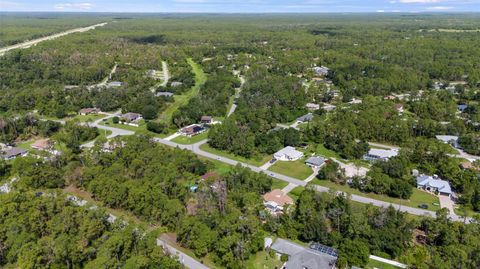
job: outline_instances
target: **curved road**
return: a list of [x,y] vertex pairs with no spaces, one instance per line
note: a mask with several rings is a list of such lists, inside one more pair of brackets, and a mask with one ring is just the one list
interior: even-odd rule
[[[113,114],[105,113],[101,113],[107,115],[106,117],[97,120],[92,123],[82,123],[82,125],[87,125],[91,127],[95,127],[102,130],[107,130],[112,132],[111,134],[107,136],[107,140],[108,139],[118,136],[122,136],[133,135],[134,133],[133,131],[117,128],[108,126],[100,125],[100,123],[104,120],[117,116],[121,113],[118,112]],[[85,148],[93,147],[95,142],[95,140],[94,140],[81,145],[81,147],[87,147]]]
[[[244,163],[204,151],[200,149],[201,145],[206,143],[207,139],[191,145],[185,145],[158,138],[154,138],[154,141],[169,146],[189,150],[198,155],[232,165],[240,164],[245,167],[249,168],[255,172],[260,173],[264,173],[274,178],[299,186],[307,186],[307,182],[281,174],[270,171],[265,171],[259,167]],[[436,212],[405,206],[404,205],[391,203],[373,199],[357,195],[340,192],[335,192],[338,194],[343,194],[349,196],[351,200],[366,204],[371,204],[378,207],[387,207],[391,206],[400,211],[419,216],[427,216],[436,217]],[[454,214],[450,214],[449,217],[454,221],[464,222],[468,223],[472,221],[472,218],[463,219],[464,218]],[[308,185],[317,191],[322,192],[330,192],[330,189],[322,186],[314,185]]]

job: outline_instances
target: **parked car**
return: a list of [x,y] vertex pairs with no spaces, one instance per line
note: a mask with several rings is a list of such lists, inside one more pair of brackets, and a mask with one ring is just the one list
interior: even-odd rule
[[272,164],[276,162],[278,160],[274,158],[270,160],[271,165]]
[[424,209],[428,209],[428,205],[426,204],[421,204],[417,207]]

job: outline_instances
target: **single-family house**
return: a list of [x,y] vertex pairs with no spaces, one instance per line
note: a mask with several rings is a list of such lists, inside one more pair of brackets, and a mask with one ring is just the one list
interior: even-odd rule
[[204,124],[211,124],[213,120],[213,117],[211,116],[207,116],[203,115],[205,116],[201,116],[201,123]]
[[106,84],[107,88],[120,87],[125,85],[125,83],[117,81],[113,81]]
[[318,244],[312,244],[310,248],[305,247],[288,240],[278,238],[269,248],[280,254],[288,255],[288,260],[281,269],[334,269],[338,256],[337,251],[332,248]]
[[181,129],[180,132],[181,134],[185,136],[190,137],[200,134],[206,131],[207,130],[205,127],[195,124],[188,126]]
[[315,74],[320,76],[324,76],[328,75],[329,69],[328,67],[322,66],[319,67],[317,66],[313,67],[312,69],[315,73]]
[[298,160],[304,156],[304,153],[297,150],[294,147],[288,146],[284,148],[275,153],[274,154],[274,158],[278,160],[285,161],[294,161]]
[[319,104],[311,103],[307,103],[305,106],[307,109],[313,111],[318,110],[320,109],[320,105]]
[[452,193],[451,187],[448,181],[443,180],[441,179],[436,175],[431,176],[425,175],[421,175],[416,178],[417,188],[425,190],[433,193],[437,193],[441,195],[445,195],[446,196],[451,197]]
[[362,100],[360,99],[353,98],[352,100],[347,103],[351,105],[356,104],[361,104],[362,102]]
[[309,157],[305,162],[306,165],[312,168],[316,169],[322,167],[325,163],[325,159],[321,157],[313,156],[311,157]]
[[404,108],[403,104],[398,103],[394,105],[394,107],[397,112],[402,113],[404,112]]
[[312,113],[308,113],[308,114],[302,116],[298,118],[297,117],[297,122],[309,122],[313,119],[313,115]]
[[42,150],[47,150],[51,149],[51,148],[53,144],[51,140],[47,138],[45,139],[40,139],[34,142],[31,146],[33,149]]
[[437,139],[456,148],[460,148],[458,141],[458,136],[450,135],[436,135],[436,139]]
[[120,116],[121,120],[128,122],[137,122],[142,119],[142,115],[138,113],[129,112],[121,115]]
[[101,112],[101,110],[97,108],[84,108],[80,110],[79,113],[81,115],[97,114],[97,113]]
[[457,105],[458,112],[459,111],[463,113],[468,107],[468,105],[464,104],[459,104],[461,105]]
[[1,155],[4,160],[12,160],[18,157],[26,156],[28,152],[27,150],[20,148],[14,147],[10,147],[12,148],[7,148],[2,150]]
[[156,97],[163,97],[161,96],[166,97],[172,97],[174,94],[171,92],[158,92],[154,95],[156,95]]
[[182,85],[183,85],[183,83],[178,81],[173,81],[172,83],[171,81],[171,86],[174,87],[178,87]]
[[328,111],[326,112],[332,111],[336,109],[336,106],[331,104],[326,104],[321,108],[326,111]]
[[381,149],[373,148],[368,151],[368,153],[363,156],[363,159],[369,161],[386,161],[393,157],[397,156],[398,154],[398,150],[394,149]]
[[146,72],[147,77],[151,78],[155,78],[156,76],[157,71],[153,69],[151,69]]
[[293,199],[291,198],[281,190],[279,189],[275,189],[270,192],[266,193],[263,195],[264,205],[266,210],[273,215],[277,215],[282,214],[285,206],[293,204]]
[[396,96],[390,95],[386,96],[385,95],[384,100],[395,100],[396,98]]

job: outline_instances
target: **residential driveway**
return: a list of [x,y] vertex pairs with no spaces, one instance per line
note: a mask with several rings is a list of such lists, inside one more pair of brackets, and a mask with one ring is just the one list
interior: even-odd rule
[[168,141],[172,140],[177,137],[181,135],[179,132],[176,132],[176,133],[169,136],[164,139],[166,140],[170,140]]
[[446,208],[451,212],[449,213],[454,214],[454,203],[451,199],[450,197],[442,195],[438,195],[438,196],[440,203],[440,207],[442,208]]
[[261,170],[268,170],[268,168],[269,168],[277,162],[278,161],[276,161],[272,163],[270,159],[269,161],[260,167]]
[[298,186],[298,185],[291,183],[290,183],[282,189],[282,192],[286,194],[287,194],[291,191]]

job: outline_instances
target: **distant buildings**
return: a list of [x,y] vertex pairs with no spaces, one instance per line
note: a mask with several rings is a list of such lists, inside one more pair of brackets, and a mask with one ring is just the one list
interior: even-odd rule
[[381,149],[371,148],[368,153],[363,156],[363,159],[369,161],[388,161],[389,159],[398,155],[398,150],[391,149],[385,150],[387,149]]
[[114,81],[110,82],[106,84],[107,88],[121,87],[125,85],[125,83],[117,81]]
[[307,103],[305,106],[308,110],[313,111],[318,110],[320,109],[320,105],[319,104],[311,103]]
[[182,85],[183,85],[183,83],[178,81],[173,81],[172,83],[171,81],[171,86],[174,87],[178,87]]
[[101,110],[97,108],[84,108],[80,110],[79,113],[81,115],[97,114],[97,113],[101,112]]
[[304,153],[297,150],[294,147],[288,146],[280,150],[274,154],[274,158],[278,160],[285,161],[295,161],[301,159],[304,155]]
[[448,135],[436,135],[436,139],[437,139],[447,144],[449,144],[455,148],[460,148],[460,146],[458,142],[458,136]]
[[275,215],[279,215],[284,213],[284,206],[293,204],[293,199],[291,198],[281,190],[279,189],[275,189],[263,195],[264,204],[265,208],[270,214]]
[[400,104],[398,103],[394,105],[395,110],[400,113],[403,113],[404,112],[404,108],[403,104]]
[[315,73],[316,75],[320,76],[324,76],[328,75],[329,70],[330,70],[328,67],[322,66],[319,67],[317,66],[313,67],[312,69]]
[[28,151],[24,149],[15,147],[10,147],[12,148],[6,148],[1,150],[1,157],[5,160],[12,160],[18,157],[22,157],[27,155]]
[[129,112],[121,115],[120,116],[121,120],[129,122],[136,122],[142,119],[142,115],[138,113]]
[[156,97],[162,97],[160,96],[167,97],[172,97],[174,94],[171,92],[158,92],[154,95],[156,95]]
[[201,119],[201,123],[204,124],[211,124],[213,120],[213,117],[211,116],[202,116]]
[[309,248],[302,246],[291,241],[280,238],[277,239],[271,246],[265,245],[276,252],[280,255],[284,254],[289,256],[288,260],[281,269],[334,269],[338,256],[337,252],[335,249],[316,243],[312,243]]
[[309,122],[313,119],[313,115],[312,113],[308,113],[308,114],[302,116],[296,119],[297,122]]
[[421,175],[416,177],[417,188],[425,190],[433,193],[437,193],[441,195],[445,195],[446,196],[451,197],[452,193],[451,187],[448,181],[447,181],[440,179],[437,175],[429,176],[425,175]]
[[325,159],[321,157],[309,157],[305,162],[306,165],[312,168],[317,169],[321,167],[325,164]]
[[326,104],[321,108],[326,111],[328,111],[326,112],[332,111],[336,109],[336,106],[331,104]]

